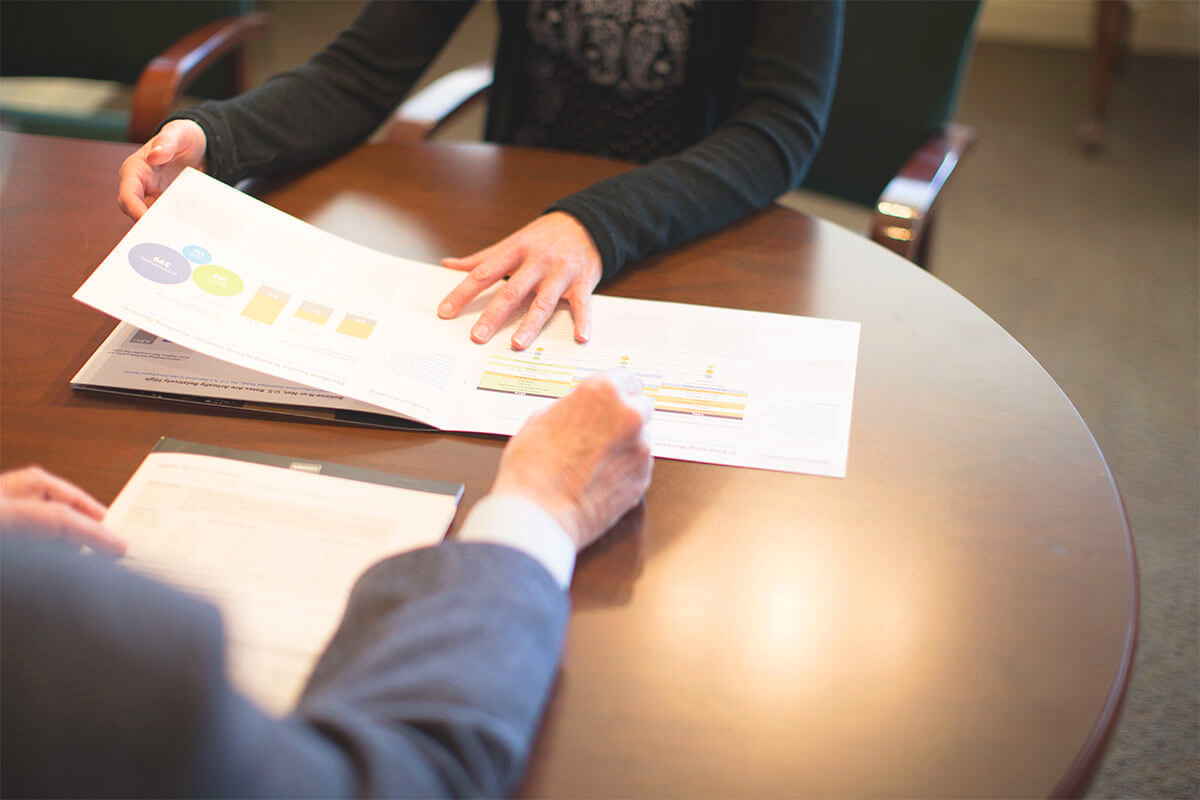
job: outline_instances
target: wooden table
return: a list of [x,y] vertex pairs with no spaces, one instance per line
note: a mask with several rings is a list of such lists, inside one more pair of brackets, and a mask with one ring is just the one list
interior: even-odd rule
[[[1130,530],[1112,477],[1086,426],[1056,384],[1018,342],[963,297],[894,254],[828,223],[775,206],[740,224],[646,262],[603,288],[610,294],[855,320],[863,325],[846,480],[659,460],[645,504],[581,558],[572,590],[574,609],[562,668],[521,794],[536,797],[1030,797],[1081,792],[1100,759],[1127,684],[1136,635],[1137,575]],[[116,170],[132,146],[4,134],[2,144],[0,467],[37,462],[110,501],[159,436],[317,458],[466,484],[465,510],[487,490],[503,441],[491,437],[384,431],[73,393],[67,381],[113,326],[113,321],[71,300],[72,293],[130,226],[115,205]],[[295,181],[262,189],[271,204],[354,241],[422,261],[469,253],[514,230],[563,194],[629,167],[606,160],[484,145],[366,146]]]

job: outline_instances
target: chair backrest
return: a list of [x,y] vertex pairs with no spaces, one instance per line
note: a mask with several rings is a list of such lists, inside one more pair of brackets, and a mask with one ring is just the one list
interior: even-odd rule
[[974,27],[981,0],[850,0],[846,3],[842,60],[826,136],[802,187],[865,205],[873,205],[890,179],[923,141],[949,121],[957,104],[974,40]]
[[[4,0],[0,9],[0,75],[87,78],[133,85],[149,61],[186,34],[216,20],[253,11],[254,0],[26,0]],[[225,97],[231,84],[220,69],[214,69],[189,87],[189,94],[201,97]]]

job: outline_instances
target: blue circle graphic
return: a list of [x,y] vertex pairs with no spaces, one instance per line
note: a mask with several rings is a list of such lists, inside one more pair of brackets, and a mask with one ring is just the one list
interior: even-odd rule
[[182,249],[183,255],[190,261],[197,264],[206,264],[211,262],[212,258],[211,253],[204,248],[197,245],[188,245]]
[[139,244],[131,248],[128,257],[132,267],[141,276],[155,282],[166,284],[182,283],[191,276],[191,267],[179,252],[160,244],[148,242]]

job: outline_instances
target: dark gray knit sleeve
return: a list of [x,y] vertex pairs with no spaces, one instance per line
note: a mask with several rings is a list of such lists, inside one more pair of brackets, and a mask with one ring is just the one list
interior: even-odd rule
[[588,229],[602,256],[604,278],[610,278],[627,263],[710,232],[763,207],[800,183],[820,144],[829,113],[840,55],[843,8],[838,0],[819,2],[763,2],[758,5],[755,27],[738,88],[739,103],[734,114],[703,140],[680,153],[658,159],[643,167],[597,183],[556,202],[550,209],[571,213]]
[[418,2],[372,1],[343,33],[305,64],[275,76],[249,92],[225,101],[210,101],[167,118],[193,120],[199,124],[207,136],[207,173],[232,184],[246,177],[267,175],[314,164],[344,152],[365,140],[395,108],[427,68],[471,6],[474,0],[426,0]]

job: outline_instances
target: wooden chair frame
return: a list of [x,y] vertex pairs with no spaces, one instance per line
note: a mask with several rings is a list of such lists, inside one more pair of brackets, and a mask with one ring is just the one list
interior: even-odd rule
[[268,29],[267,15],[255,12],[213,22],[188,34],[150,61],[141,74],[134,90],[127,139],[139,143],[148,140],[171,112],[188,87],[211,65],[227,55],[234,59],[233,73],[235,85],[230,87],[230,94],[236,94],[242,87],[246,70],[245,46]]

